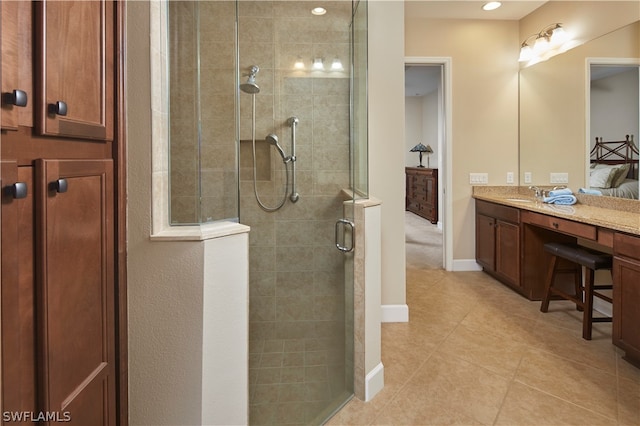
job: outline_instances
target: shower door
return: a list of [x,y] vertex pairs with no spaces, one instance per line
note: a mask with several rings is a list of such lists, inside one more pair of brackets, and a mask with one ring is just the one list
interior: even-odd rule
[[316,2],[223,0],[219,1],[170,1],[170,44],[172,53],[171,84],[171,224],[199,223],[220,220],[233,220],[238,210],[240,222],[250,226],[249,411],[251,424],[321,424],[352,397],[354,380],[353,273],[354,209],[354,187],[360,196],[366,196],[366,30],[366,18],[353,25],[354,9],[363,17],[363,7],[355,8],[350,1],[322,1]]
[[[250,226],[250,355],[249,376],[250,424],[321,424],[353,396],[353,269],[345,266],[351,257],[352,177],[350,135],[351,2],[257,2],[239,1],[238,6],[238,86],[243,88],[239,93],[240,201],[240,222]],[[258,197],[268,208],[283,204],[277,211],[267,211],[256,202]],[[320,6],[326,10],[325,15],[314,15],[311,8]],[[293,182],[300,197],[294,202],[291,196]],[[295,161],[286,161],[295,152]],[[278,153],[276,141],[284,153]],[[291,127],[294,116],[298,123]]]

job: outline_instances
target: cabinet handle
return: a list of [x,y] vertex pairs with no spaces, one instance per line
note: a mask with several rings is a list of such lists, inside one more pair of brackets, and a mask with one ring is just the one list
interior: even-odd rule
[[19,107],[23,107],[27,106],[28,99],[27,94],[24,90],[15,89],[10,93],[2,93],[2,103],[10,105],[18,106]]
[[55,115],[66,116],[67,114],[67,106],[66,102],[62,101],[58,101],[54,104],[49,104],[48,107],[48,112]]
[[68,184],[66,179],[62,178],[61,178],[49,184],[50,190],[54,191],[54,190],[58,193],[63,193],[67,192],[68,188]]
[[554,222],[553,221],[552,226],[556,229],[558,229],[559,225],[558,223]]
[[28,191],[27,182],[17,182],[12,185],[5,187],[5,193],[15,199],[22,199],[27,197]]

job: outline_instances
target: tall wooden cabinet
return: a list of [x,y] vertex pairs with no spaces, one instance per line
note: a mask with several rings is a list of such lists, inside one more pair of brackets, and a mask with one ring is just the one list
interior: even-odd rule
[[406,167],[406,210],[410,211],[428,220],[435,225],[438,221],[438,170],[422,167]]
[[118,314],[116,283],[117,270],[116,207],[118,201],[114,168],[118,155],[114,126],[116,114],[116,33],[114,1],[80,1],[1,2],[2,34],[2,102],[1,169],[2,201],[1,280],[2,312],[2,400],[4,413],[50,413],[43,423],[63,419],[79,425],[109,425],[118,422],[117,318]]

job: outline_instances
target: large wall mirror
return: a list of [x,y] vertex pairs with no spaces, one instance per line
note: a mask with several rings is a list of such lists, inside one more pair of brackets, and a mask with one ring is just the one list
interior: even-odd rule
[[[551,174],[567,174],[569,187],[575,190],[579,188],[591,188],[593,169],[610,168],[623,160],[618,156],[610,157],[597,161],[606,165],[595,166],[592,160],[592,153],[597,137],[605,141],[626,141],[627,134],[633,142],[626,145],[637,147],[640,136],[639,88],[640,46],[640,20],[586,43],[565,53],[524,69],[520,73],[520,182],[524,185],[555,185]],[[604,186],[609,186],[614,182],[625,182],[626,187],[635,185],[635,190],[623,196],[638,199],[638,162],[627,170],[618,170],[616,179],[612,179]],[[622,196],[614,191],[603,191],[603,195]],[[624,154],[638,159],[637,153]],[[605,175],[602,170],[596,175]]]

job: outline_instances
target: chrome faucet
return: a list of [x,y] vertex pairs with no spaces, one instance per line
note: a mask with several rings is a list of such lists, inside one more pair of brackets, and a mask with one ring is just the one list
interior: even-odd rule
[[543,190],[535,186],[529,186],[529,189],[533,190],[536,198],[539,198],[543,196]]

